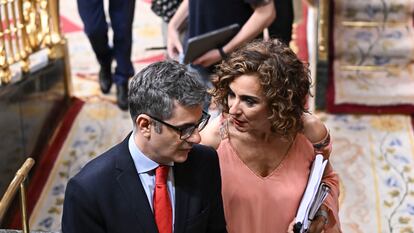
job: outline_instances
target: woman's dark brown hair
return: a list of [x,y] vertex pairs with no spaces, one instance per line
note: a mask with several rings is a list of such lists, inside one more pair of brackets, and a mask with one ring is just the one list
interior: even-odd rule
[[287,137],[293,136],[304,128],[301,119],[302,114],[306,111],[305,105],[311,82],[308,66],[303,63],[289,47],[277,40],[271,41],[256,40],[245,45],[229,55],[229,57],[217,66],[217,79],[213,81],[214,87],[212,93],[215,103],[222,107],[223,111],[228,113],[229,109],[227,99],[229,88],[229,84],[236,78],[242,75],[256,75],[260,81],[263,93],[267,101],[269,107],[270,113],[269,119],[272,125],[272,131],[280,135]]

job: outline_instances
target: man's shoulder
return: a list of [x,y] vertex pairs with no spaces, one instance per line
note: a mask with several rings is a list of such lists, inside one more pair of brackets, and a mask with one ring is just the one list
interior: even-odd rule
[[220,170],[218,158],[217,154],[214,148],[203,145],[195,145],[190,152],[186,161],[182,163],[176,164],[174,166],[176,170],[176,179],[183,183],[192,184],[192,188],[193,187],[198,190],[209,192],[208,190],[219,185],[220,177]]
[[[213,158],[217,156],[217,154],[216,150],[212,147],[204,145],[199,144],[195,144],[197,145],[194,145],[189,154],[189,156],[197,155],[196,156],[196,157],[200,157],[200,159],[208,159],[213,157]],[[199,158],[194,158],[197,159]]]
[[83,182],[93,182],[97,180],[101,180],[107,176],[108,174],[112,174],[115,168],[116,160],[117,156],[121,155],[119,152],[120,148],[120,144],[114,146],[105,152],[99,155],[87,163],[73,178]]
[[215,166],[218,162],[218,156],[216,150],[212,147],[199,144],[196,145],[195,144],[189,153],[187,159],[184,163],[185,165],[190,166],[193,168],[200,167],[211,166]]

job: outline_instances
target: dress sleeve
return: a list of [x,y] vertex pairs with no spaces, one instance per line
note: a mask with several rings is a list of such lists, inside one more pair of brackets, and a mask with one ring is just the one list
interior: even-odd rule
[[[325,227],[325,233],[334,233],[341,232],[340,228],[339,215],[338,217],[339,211],[339,192],[340,194],[339,185],[339,178],[337,174],[334,170],[329,160],[322,178],[322,181],[330,187],[330,191],[328,195],[323,204],[329,209],[328,218],[328,223]],[[316,154],[322,154],[325,159],[329,159],[332,149],[332,142],[329,129],[325,125],[327,132],[327,134],[324,139],[317,143],[314,143],[313,146]]]
[[334,171],[329,161],[326,167],[324,175],[322,179],[322,181],[330,187],[330,191],[328,195],[323,204],[329,209],[328,218],[328,223],[325,227],[325,233],[341,232],[340,228],[339,215],[338,217],[339,207],[339,177]]

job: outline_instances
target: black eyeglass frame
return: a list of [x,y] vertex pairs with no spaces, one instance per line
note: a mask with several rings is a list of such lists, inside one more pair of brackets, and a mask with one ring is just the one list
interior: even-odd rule
[[[150,116],[153,119],[173,129],[178,132],[179,132],[181,141],[182,140],[185,140],[192,136],[196,128],[200,131],[199,132],[204,129],[208,122],[211,116],[210,114],[203,110],[202,113],[203,113],[201,118],[197,124],[193,124],[188,126],[178,127],[170,124],[158,118],[146,113],[146,115]],[[184,131],[189,130],[189,128],[192,128],[189,132],[187,136],[184,137],[183,134]],[[204,121],[205,123],[201,129],[199,127]]]

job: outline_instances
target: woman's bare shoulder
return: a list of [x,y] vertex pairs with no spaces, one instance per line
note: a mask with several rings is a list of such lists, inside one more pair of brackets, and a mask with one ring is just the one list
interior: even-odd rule
[[200,132],[201,138],[201,144],[210,146],[216,149],[217,149],[219,145],[221,140],[220,133],[220,129],[223,116],[221,115],[220,115],[214,118],[215,119],[210,120],[206,127]]

